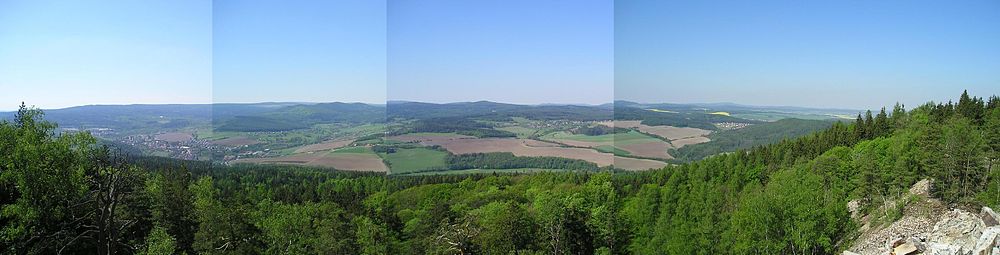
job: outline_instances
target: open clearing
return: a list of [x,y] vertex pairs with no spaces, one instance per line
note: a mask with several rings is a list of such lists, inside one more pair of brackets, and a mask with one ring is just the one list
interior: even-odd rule
[[398,174],[421,171],[428,170],[446,169],[447,165],[445,161],[446,152],[425,148],[401,148],[392,153],[378,153],[381,157],[388,161],[390,165],[391,173]]
[[192,134],[183,132],[171,132],[165,133],[155,135],[155,140],[170,142],[183,142],[192,140],[194,138]]
[[240,146],[256,144],[261,142],[254,139],[240,136],[235,137],[231,137],[213,141],[211,143],[218,145],[229,146]]
[[355,140],[351,139],[345,140],[333,140],[325,141],[321,143],[307,145],[300,147],[293,152],[295,153],[300,153],[321,151],[330,150],[340,148],[351,144]]
[[251,163],[274,164],[287,164],[326,167],[334,168],[338,170],[357,171],[366,171],[387,172],[388,168],[377,155],[368,150],[361,153],[351,152],[324,152],[302,153],[279,157],[265,158],[249,158],[236,160],[234,163]]

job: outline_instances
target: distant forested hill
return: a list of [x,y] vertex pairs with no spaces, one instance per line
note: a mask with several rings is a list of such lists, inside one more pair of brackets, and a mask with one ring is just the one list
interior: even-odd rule
[[714,123],[730,122],[747,123],[757,123],[759,122],[722,115],[704,113],[701,111],[690,112],[686,111],[656,111],[649,109],[630,107],[616,107],[614,110],[614,120],[641,120],[643,124],[652,126],[659,125],[666,125],[678,127],[689,127],[710,130],[718,130]]
[[782,119],[774,122],[766,122],[739,129],[719,131],[708,136],[712,140],[706,143],[688,145],[676,150],[671,151],[671,155],[680,160],[685,161],[698,160],[713,155],[725,152],[730,152],[778,142],[785,139],[796,138],[829,128],[835,121],[829,120]]
[[409,102],[395,102],[387,104],[387,116],[391,119],[419,119],[452,118],[456,117],[475,118],[495,120],[508,120],[512,117],[521,117],[539,120],[576,120],[581,121],[604,120],[610,120],[612,116],[612,110],[606,107],[594,106],[562,105],[521,105],[498,103],[486,101],[473,102],[453,103],[442,104]]
[[303,104],[289,105],[256,112],[238,112],[229,117],[228,114],[221,114],[216,116],[217,130],[222,131],[238,131],[245,132],[268,131],[284,131],[305,128],[315,124],[324,123],[350,123],[354,124],[373,123],[381,123],[385,121],[385,106],[357,103],[320,103],[318,104]]

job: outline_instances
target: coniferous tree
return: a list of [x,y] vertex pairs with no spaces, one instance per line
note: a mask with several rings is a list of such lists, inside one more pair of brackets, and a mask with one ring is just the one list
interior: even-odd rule
[[865,114],[864,124],[863,127],[864,131],[864,135],[863,139],[870,139],[874,137],[875,133],[875,124],[873,118],[873,116],[871,110],[867,110]]
[[880,112],[875,118],[874,131],[875,129],[874,136],[878,137],[890,134],[891,125],[888,118],[885,108],[883,107]]

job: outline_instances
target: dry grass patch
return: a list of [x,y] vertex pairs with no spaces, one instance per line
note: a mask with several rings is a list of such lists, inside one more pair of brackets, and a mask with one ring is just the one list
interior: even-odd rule
[[627,170],[639,170],[660,169],[668,165],[664,162],[644,159],[638,159],[622,157],[614,157],[614,167]]
[[306,145],[299,148],[294,151],[294,153],[300,153],[321,151],[330,150],[340,148],[349,145],[354,142],[353,138],[348,140],[333,140],[325,141],[321,143]]
[[671,142],[674,146],[675,147],[679,149],[687,145],[691,145],[696,144],[705,143],[710,141],[710,139],[702,136],[703,137],[693,137],[680,139],[671,141]]
[[671,148],[670,144],[662,141],[655,141],[653,142],[637,143],[631,144],[617,145],[615,146],[619,148],[628,152],[632,155],[640,157],[652,158],[667,159],[672,159],[673,157],[668,154],[667,150]]

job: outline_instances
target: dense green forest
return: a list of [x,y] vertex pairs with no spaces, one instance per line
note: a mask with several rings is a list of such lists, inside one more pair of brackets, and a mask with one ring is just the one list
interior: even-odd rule
[[245,165],[229,167],[207,163],[155,158],[129,158],[97,146],[94,138],[85,133],[54,134],[55,124],[44,121],[41,111],[22,107],[13,121],[0,123],[0,242],[6,253],[51,254],[55,253],[352,254],[712,254],[835,253],[844,249],[856,228],[844,204],[858,198],[871,211],[873,202],[900,192],[922,177],[936,179],[933,195],[951,203],[996,206],[1000,201],[1000,174],[994,166],[1000,156],[1000,98],[985,100],[963,94],[957,103],[928,103],[906,112],[901,105],[892,111],[859,117],[852,123],[836,123],[824,130],[806,136],[646,172],[589,171],[516,175],[487,174],[398,177],[286,166]]
[[435,118],[416,121],[411,129],[400,133],[419,132],[446,133],[455,133],[483,138],[490,137],[516,137],[514,133],[501,130],[495,130],[492,125],[466,118],[454,117],[449,117],[445,118]]

